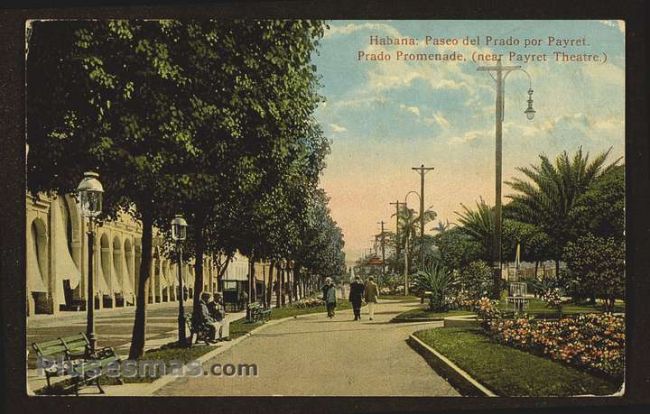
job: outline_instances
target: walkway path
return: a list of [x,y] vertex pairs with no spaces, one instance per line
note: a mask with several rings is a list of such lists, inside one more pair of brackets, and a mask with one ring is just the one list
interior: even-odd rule
[[207,362],[205,368],[216,364],[257,364],[258,375],[237,377],[209,376],[180,378],[157,391],[157,395],[232,396],[260,396],[264,395],[309,396],[313,395],[326,396],[454,396],[459,395],[446,381],[435,373],[419,354],[412,350],[405,341],[410,333],[427,327],[442,326],[442,322],[392,324],[388,322],[394,316],[413,307],[416,303],[403,303],[392,301],[386,301],[376,307],[375,321],[369,321],[367,315],[363,315],[363,321],[353,321],[351,311],[340,311],[332,321],[321,314],[307,315],[266,328]]

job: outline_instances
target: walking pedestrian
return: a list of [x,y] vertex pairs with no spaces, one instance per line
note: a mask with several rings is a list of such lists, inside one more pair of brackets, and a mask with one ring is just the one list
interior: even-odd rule
[[368,305],[369,317],[370,320],[373,320],[375,304],[377,303],[378,293],[378,286],[374,281],[374,277],[370,276],[365,286],[365,300]]
[[354,320],[360,320],[361,318],[360,310],[364,294],[365,288],[359,276],[356,276],[350,285],[349,299],[352,305],[353,310],[354,314]]
[[336,298],[336,288],[331,277],[327,277],[325,280],[325,284],[323,287],[323,299],[326,305],[328,317],[331,319],[335,316]]

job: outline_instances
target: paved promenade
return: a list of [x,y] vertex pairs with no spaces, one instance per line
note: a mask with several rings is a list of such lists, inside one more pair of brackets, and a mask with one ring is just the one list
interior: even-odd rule
[[352,321],[352,311],[340,311],[332,321],[322,314],[308,315],[267,327],[205,363],[205,368],[215,364],[257,364],[258,376],[227,377],[207,375],[202,377],[180,378],[157,390],[155,395],[228,396],[422,396],[458,396],[457,392],[442,378],[433,371],[420,355],[411,349],[405,342],[410,333],[428,327],[441,326],[441,322],[393,324],[387,322],[394,316],[416,305],[412,303],[385,301],[376,307],[375,320],[369,321],[366,313],[361,321]]

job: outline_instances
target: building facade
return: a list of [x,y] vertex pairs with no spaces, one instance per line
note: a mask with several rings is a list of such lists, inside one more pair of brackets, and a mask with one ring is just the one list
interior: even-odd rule
[[[26,219],[26,307],[28,316],[39,314],[56,314],[63,311],[84,311],[87,301],[88,248],[87,223],[83,220],[75,198],[69,195],[61,196],[27,196]],[[135,306],[142,256],[142,228],[140,223],[125,213],[117,220],[103,223],[95,228],[93,270],[96,309],[131,306]],[[160,234],[154,229],[151,276],[146,285],[145,292],[149,303],[162,303],[178,300],[178,266],[164,255]],[[216,273],[210,256],[204,259],[204,290],[211,291],[216,287]],[[181,272],[186,292],[191,298],[194,284],[194,269],[192,261],[187,261]]]

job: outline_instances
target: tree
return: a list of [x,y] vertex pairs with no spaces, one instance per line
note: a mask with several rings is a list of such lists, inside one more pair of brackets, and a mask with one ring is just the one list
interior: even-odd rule
[[624,238],[625,218],[625,194],[624,165],[617,165],[601,175],[592,183],[588,187],[584,194],[580,195],[576,201],[575,206],[570,215],[575,226],[577,235],[590,233],[600,237],[613,237],[620,241]]
[[614,307],[615,299],[624,297],[625,276],[625,250],[624,241],[613,238],[603,238],[589,234],[581,237],[576,241],[569,242],[565,248],[564,254],[567,264],[573,275],[573,282],[577,289],[589,294],[593,292],[594,296],[604,300],[606,310],[611,311]]
[[[328,147],[312,115],[321,98],[316,94],[317,78],[310,58],[325,27],[320,21],[211,21],[184,23],[166,20],[152,21],[67,22],[34,28],[35,47],[29,77],[35,87],[29,95],[29,140],[32,145],[30,190],[72,191],[84,170],[97,168],[105,179],[107,216],[127,210],[143,221],[143,245],[139,292],[143,292],[149,273],[153,224],[164,230],[175,212],[183,211],[191,224],[188,253],[195,256],[195,308],[203,286],[202,269],[204,252],[221,252],[228,256],[237,248],[252,258],[275,254],[282,241],[297,241],[294,221],[283,220],[303,208],[300,195],[315,187]],[[146,297],[138,294],[130,358],[141,357],[144,343]],[[52,93],[40,95],[49,84],[56,85]],[[272,233],[269,229],[282,223],[289,223]]]
[[460,229],[471,238],[480,244],[481,248],[481,255],[483,260],[488,261],[492,254],[495,228],[494,219],[494,214],[491,207],[486,204],[482,198],[476,204],[476,210],[472,210],[463,204],[460,204],[464,211],[455,213],[459,216]]
[[485,258],[485,253],[481,244],[473,239],[468,235],[459,227],[455,227],[443,233],[439,233],[434,237],[436,245],[438,249],[439,260],[444,267],[456,271],[460,271],[471,262]]
[[137,359],[143,352],[146,314],[145,286],[150,274],[153,225],[165,203],[170,181],[165,178],[176,167],[176,160],[184,158],[192,150],[186,125],[178,121],[184,116],[175,105],[176,94],[187,79],[177,65],[170,61],[165,21],[133,23],[122,21],[95,21],[67,22],[37,22],[33,24],[27,68],[28,87],[27,94],[28,141],[31,149],[28,168],[28,187],[32,192],[53,191],[61,194],[73,191],[84,170],[95,169],[101,174],[105,190],[105,218],[114,217],[121,211],[130,213],[142,221],[142,257],[132,344],[128,358]]
[[[409,267],[418,266],[422,265],[414,262],[413,257],[420,257],[420,251],[424,250],[423,254],[425,261],[430,260],[433,253],[432,249],[434,245],[432,237],[425,234],[424,240],[419,236],[420,232],[420,217],[414,210],[402,205],[398,211],[399,217],[398,221],[401,225],[400,232],[400,249],[402,253],[408,255],[408,259]],[[423,214],[425,226],[437,218],[437,213],[429,207]],[[398,261],[404,260],[399,258]],[[408,250],[406,248],[408,242]]]
[[460,275],[460,282],[463,289],[470,299],[478,300],[482,297],[487,296],[493,291],[493,275],[490,266],[484,261],[478,260],[472,262],[461,270]]
[[588,154],[584,155],[580,148],[571,159],[566,151],[557,156],[553,164],[546,155],[540,155],[540,165],[533,165],[529,167],[517,168],[526,178],[514,178],[508,183],[516,193],[508,196],[511,200],[510,210],[513,218],[521,222],[533,224],[537,226],[549,236],[551,243],[550,248],[552,256],[556,264],[556,276],[559,275],[559,265],[564,248],[568,242],[577,238],[573,214],[579,199],[600,176],[610,171],[616,166],[620,159],[608,165],[606,161],[610,151],[603,152],[590,162]]

